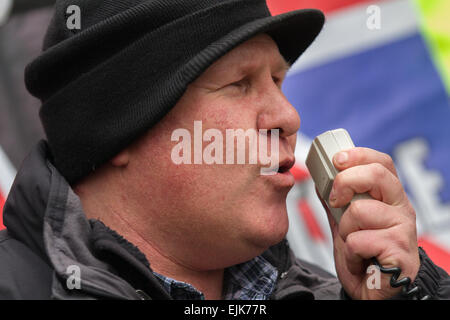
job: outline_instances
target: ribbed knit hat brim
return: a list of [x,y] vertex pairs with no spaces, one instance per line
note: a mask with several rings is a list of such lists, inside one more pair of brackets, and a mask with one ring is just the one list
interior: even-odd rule
[[[267,33],[273,37],[286,61],[293,63],[313,41],[323,26],[325,16],[318,10],[299,10],[271,17],[264,0],[236,0],[222,1],[216,0],[130,1],[134,5],[121,11],[116,5],[127,1],[97,1],[97,10],[115,4],[112,15],[97,22],[91,17],[90,26],[77,33],[68,33],[60,28],[65,28],[65,1],[60,1],[57,5],[54,19],[48,30],[43,54],[28,66],[25,73],[26,85],[30,92],[42,100],[40,115],[55,166],[70,183],[76,182],[107,161],[142,135],[159,121],[172,109],[190,84],[213,63],[232,49],[259,33]],[[83,3],[93,3],[87,0],[78,0],[83,13]],[[70,0],[71,5],[78,1]]]

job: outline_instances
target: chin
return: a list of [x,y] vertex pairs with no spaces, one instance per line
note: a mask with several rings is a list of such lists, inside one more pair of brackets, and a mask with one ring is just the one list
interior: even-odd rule
[[267,215],[268,218],[258,221],[258,225],[254,226],[255,228],[253,232],[249,234],[249,240],[258,248],[261,253],[280,242],[285,238],[288,231],[289,225],[287,212],[285,207],[283,210],[280,210],[274,214]]
[[[211,269],[227,267],[248,261],[260,255],[273,246],[281,242],[286,236],[289,225],[286,210],[280,210],[275,214],[267,214],[267,211],[262,213],[259,219],[253,215],[248,216],[248,218],[240,221],[240,229],[235,238],[230,238],[228,242],[222,240],[228,236],[224,234],[221,242],[221,250],[212,247],[208,257],[216,256],[214,259],[206,259],[212,264],[207,266]],[[221,253],[217,257],[217,252]],[[205,252],[204,247],[202,253]]]

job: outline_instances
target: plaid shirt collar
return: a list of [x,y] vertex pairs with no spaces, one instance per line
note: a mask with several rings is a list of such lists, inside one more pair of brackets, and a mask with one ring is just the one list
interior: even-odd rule
[[[269,262],[260,256],[249,261],[226,269],[224,275],[224,287],[223,298],[226,300],[267,300],[275,289],[278,272],[276,268],[272,266]],[[176,300],[205,300],[204,295],[190,284],[166,277],[155,272],[154,273],[161,282],[171,297]]]

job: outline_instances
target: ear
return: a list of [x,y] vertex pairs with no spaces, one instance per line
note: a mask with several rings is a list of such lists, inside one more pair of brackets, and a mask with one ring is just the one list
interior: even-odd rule
[[113,158],[110,161],[111,165],[115,167],[126,167],[128,164],[130,159],[130,155],[128,149],[126,149],[122,151]]

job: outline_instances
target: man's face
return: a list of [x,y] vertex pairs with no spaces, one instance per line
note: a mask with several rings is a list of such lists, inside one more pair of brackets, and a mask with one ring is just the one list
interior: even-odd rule
[[[193,147],[194,143],[194,121],[201,121],[203,132],[209,129],[216,129],[222,132],[225,156],[226,129],[279,129],[279,158],[281,171],[293,163],[296,134],[300,124],[300,119],[296,111],[286,99],[280,89],[287,67],[274,41],[268,35],[259,35],[237,47],[208,68],[196,81],[192,83],[172,111],[140,140],[130,148],[131,160],[127,170],[133,177],[130,187],[133,200],[148,209],[148,224],[141,226],[141,232],[149,235],[160,252],[195,270],[208,270],[225,267],[249,260],[284,238],[288,228],[286,197],[294,182],[292,175],[288,172],[267,176],[261,175],[261,164],[248,164],[248,151],[246,164],[175,164],[171,158],[172,150],[178,142],[171,141],[172,133],[178,129],[187,129],[191,134]],[[204,148],[211,142],[202,142]]]

